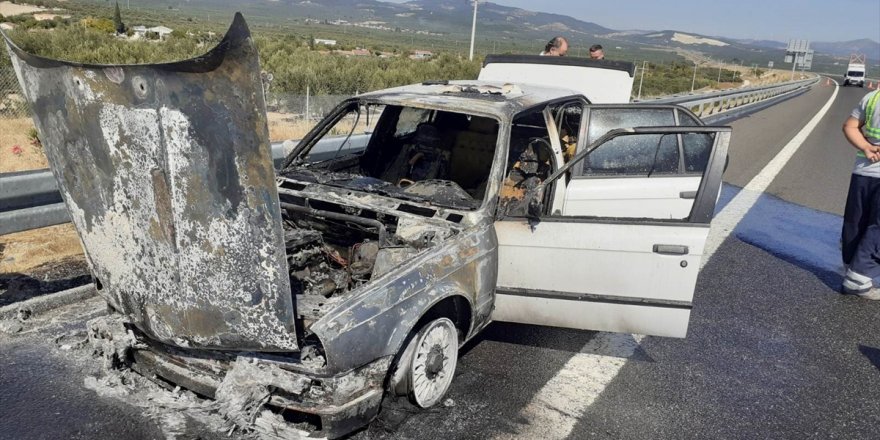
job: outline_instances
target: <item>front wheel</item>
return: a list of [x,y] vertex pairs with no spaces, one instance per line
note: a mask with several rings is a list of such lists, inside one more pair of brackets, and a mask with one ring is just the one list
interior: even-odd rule
[[398,361],[398,365],[392,377],[392,390],[399,395],[406,395],[416,405],[422,408],[432,407],[442,399],[451,385],[457,363],[458,349],[458,330],[449,318],[439,318],[426,323],[409,342]]

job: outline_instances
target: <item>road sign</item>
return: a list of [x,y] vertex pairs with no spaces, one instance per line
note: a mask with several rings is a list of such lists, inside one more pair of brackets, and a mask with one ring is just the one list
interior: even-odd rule
[[811,70],[811,65],[813,58],[814,50],[808,49],[803,55],[801,60],[800,67],[805,70]]
[[809,40],[790,40],[788,45],[787,52],[794,52],[801,53],[805,52],[809,50]]
[[785,61],[787,63],[792,63],[792,77],[793,79],[795,69],[799,67],[805,70],[810,69],[811,67],[813,52],[809,47],[809,40],[790,40],[786,50]]

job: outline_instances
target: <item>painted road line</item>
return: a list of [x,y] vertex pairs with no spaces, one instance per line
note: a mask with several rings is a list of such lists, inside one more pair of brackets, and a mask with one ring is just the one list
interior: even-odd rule
[[828,101],[814,116],[749,183],[735,196],[713,220],[709,235],[705,246],[701,264],[701,268],[705,266],[720,246],[736,227],[745,215],[753,206],[812,132],[829,110],[837,96],[839,89],[838,85],[834,82],[834,90]]
[[575,425],[581,418],[586,409],[594,402],[639,346],[642,336],[626,334],[600,332],[588,342],[535,394],[530,402],[520,412],[520,418],[523,422],[514,434],[496,435],[495,439],[565,439],[570,435]]

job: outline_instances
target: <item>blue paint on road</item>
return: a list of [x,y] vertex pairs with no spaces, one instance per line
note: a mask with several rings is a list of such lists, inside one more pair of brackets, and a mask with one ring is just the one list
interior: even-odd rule
[[[772,195],[762,194],[756,203],[738,224],[733,235],[742,241],[759,248],[783,260],[813,273],[834,291],[840,288],[842,265],[839,243],[843,217],[788,202]],[[724,207],[741,189],[725,184],[722,188],[718,211]]]

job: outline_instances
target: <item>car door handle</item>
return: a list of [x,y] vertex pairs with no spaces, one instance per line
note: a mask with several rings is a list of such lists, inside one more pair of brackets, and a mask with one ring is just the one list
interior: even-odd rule
[[664,255],[688,255],[689,251],[688,247],[683,245],[653,244],[653,252]]
[[697,194],[697,191],[681,191],[680,194],[680,198],[685,199],[695,199]]

